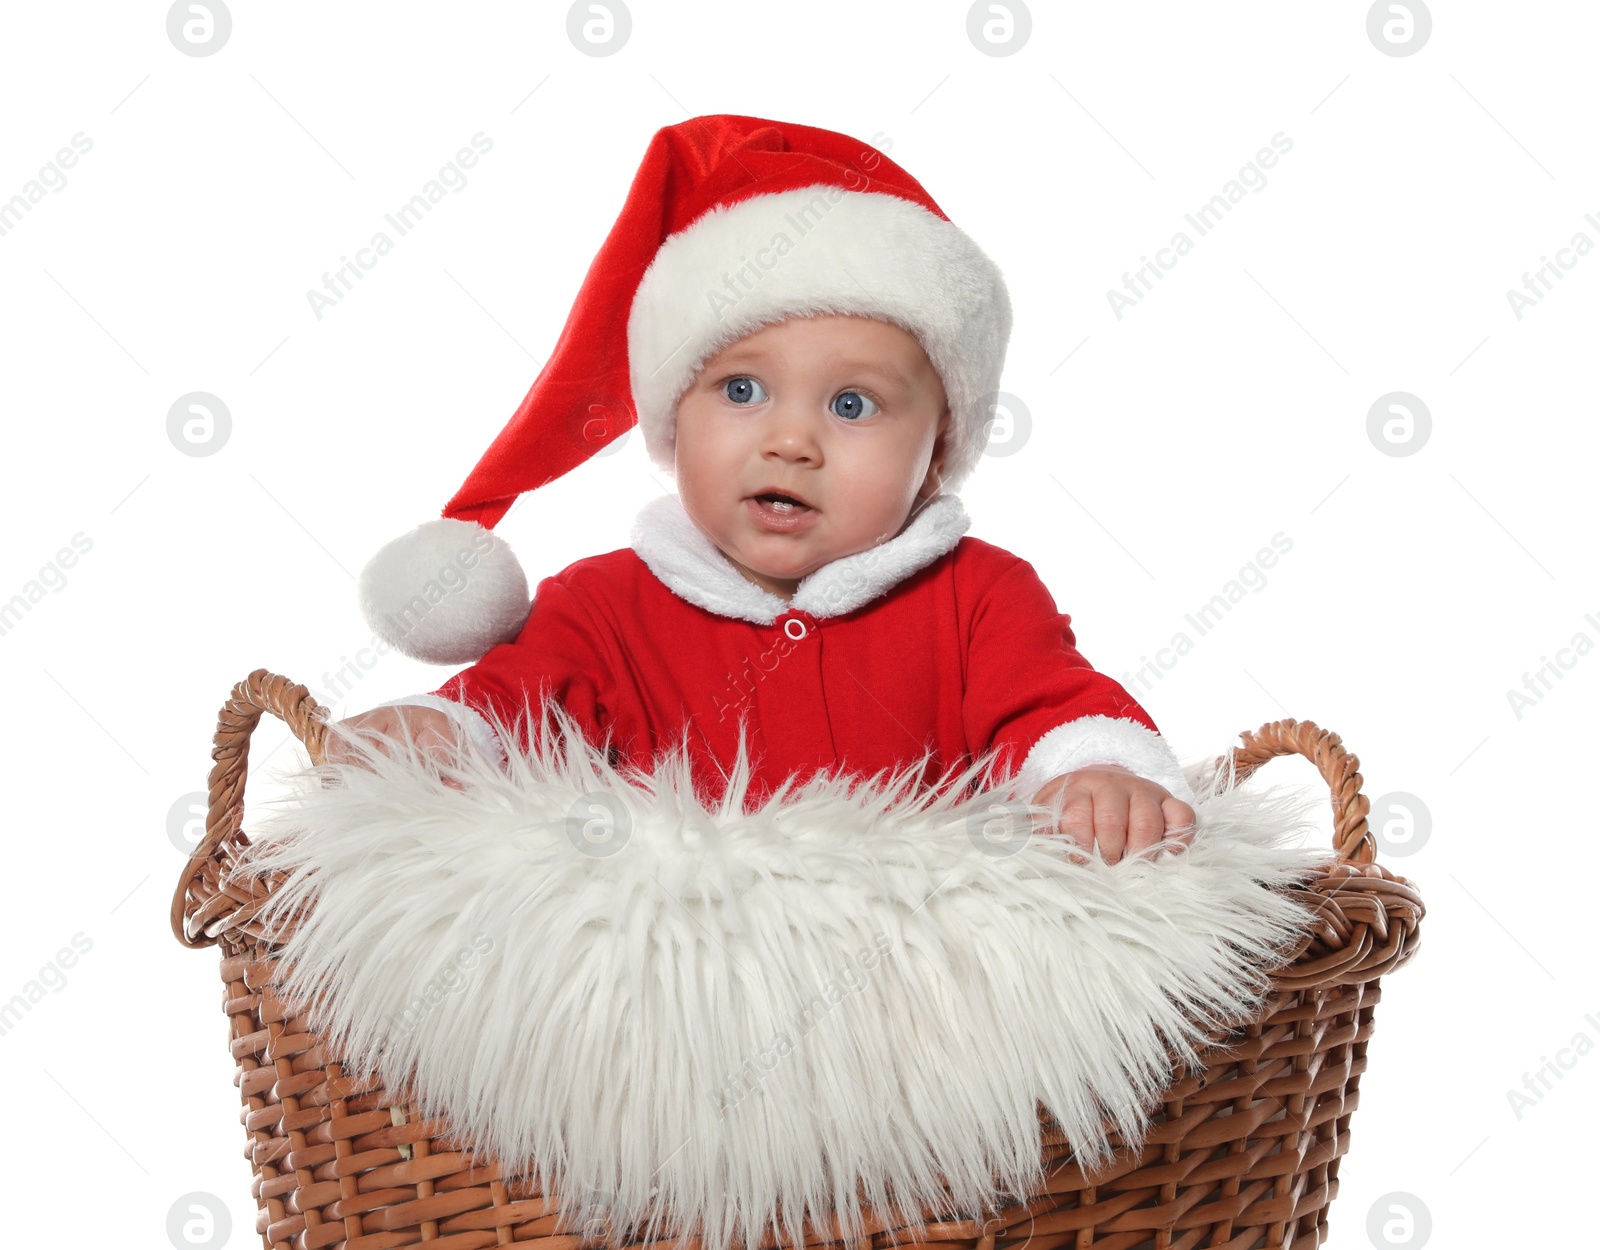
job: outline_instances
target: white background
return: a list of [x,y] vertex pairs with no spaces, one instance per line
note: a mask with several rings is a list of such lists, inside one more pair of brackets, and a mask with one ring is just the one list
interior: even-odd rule
[[[984,55],[967,37],[965,4],[634,5],[631,37],[613,56],[583,55],[567,37],[565,4],[321,5],[235,3],[228,43],[207,57],[177,51],[160,4],[11,5],[0,42],[0,201],[22,193],[81,131],[93,147],[0,238],[6,451],[0,601],[23,593],[77,533],[93,547],[0,638],[11,776],[0,1000],[25,991],[77,933],[93,945],[0,1040],[7,1081],[11,1233],[29,1245],[164,1245],[169,1207],[196,1190],[228,1204],[236,1247],[257,1241],[214,953],[181,949],[166,916],[185,859],[168,835],[173,806],[205,786],[215,711],[236,680],[263,666],[318,689],[372,637],[357,612],[352,577],[383,542],[438,514],[536,377],[654,130],[702,113],[745,113],[839,130],[886,148],[1002,266],[1016,311],[1004,385],[1032,414],[1021,453],[987,458],[964,491],[975,534],[1029,558],[1073,618],[1084,654],[1114,676],[1135,670],[1281,531],[1290,554],[1142,698],[1184,758],[1212,754],[1238,730],[1289,715],[1336,729],[1361,757],[1369,796],[1407,793],[1418,834],[1381,858],[1420,886],[1429,908],[1420,955],[1386,980],[1328,1245],[1422,1245],[1422,1235],[1370,1238],[1368,1213],[1398,1192],[1440,1245],[1573,1244],[1594,1166],[1600,995],[1584,935],[1595,877],[1592,709],[1600,655],[1561,652],[1574,666],[1519,717],[1506,694],[1581,633],[1600,643],[1600,593],[1591,544],[1596,413],[1592,375],[1600,259],[1592,250],[1518,318],[1506,294],[1581,232],[1600,245],[1593,5],[1437,3],[1425,47],[1394,57],[1368,40],[1365,4],[1035,5],[1031,37],[1010,56]],[[665,487],[636,437],[530,497],[500,527],[534,578],[625,543],[633,512]],[[306,297],[479,131],[494,145],[455,191],[320,320]],[[1106,296],[1281,131],[1293,145],[1252,192],[1119,319]],[[1432,414],[1431,434],[1415,455],[1384,455],[1367,436],[1368,409],[1393,390],[1415,394]],[[232,433],[215,455],[183,455],[167,437],[168,409],[193,390],[225,402]],[[362,673],[338,714],[439,685],[450,673],[389,656]],[[275,721],[259,733],[255,763],[290,740]],[[1310,765],[1282,760],[1268,773],[1313,784]]]

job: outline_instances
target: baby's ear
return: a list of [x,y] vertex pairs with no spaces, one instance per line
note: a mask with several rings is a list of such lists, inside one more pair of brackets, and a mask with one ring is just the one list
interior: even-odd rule
[[943,490],[942,472],[947,456],[947,450],[951,424],[951,413],[948,406],[940,419],[927,473],[918,494],[923,497],[930,497],[939,493]]

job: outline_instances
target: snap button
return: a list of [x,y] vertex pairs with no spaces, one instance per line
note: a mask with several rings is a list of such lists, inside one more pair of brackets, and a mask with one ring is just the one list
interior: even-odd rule
[[786,635],[792,640],[798,641],[804,638],[808,632],[805,622],[798,617],[790,617],[784,623],[783,628]]

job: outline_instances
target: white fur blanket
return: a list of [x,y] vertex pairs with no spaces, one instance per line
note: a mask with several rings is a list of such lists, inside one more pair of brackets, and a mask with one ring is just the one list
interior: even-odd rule
[[1332,855],[1295,844],[1314,829],[1315,794],[1249,788],[1191,766],[1200,820],[1192,848],[1107,862],[1078,854],[980,761],[940,790],[918,790],[916,766],[880,779],[816,778],[745,813],[743,756],[720,807],[699,804],[682,752],[663,757],[649,773],[618,774],[569,724],[545,753],[500,764],[473,750],[446,766],[409,751],[279,776],[294,792],[276,798],[246,857],[248,870],[291,872],[263,917],[271,927],[309,901],[316,903],[283,948],[283,993],[345,1055],[347,1072],[413,1086],[422,1116],[444,1116],[465,1146],[493,1152],[506,1171],[649,1237],[700,1231],[709,1250],[774,1229],[801,1243],[801,1217],[859,1232],[858,1195],[915,1223],[923,1210],[964,1218],[1032,1193],[1043,1180],[1038,1102],[1054,1115],[1087,1167],[1107,1158],[1104,1115],[1135,1145],[1148,1129],[1147,1109],[1171,1079],[1167,1047],[1192,1057],[1210,1025],[1255,1014],[1282,951],[1309,919],[1280,889]]

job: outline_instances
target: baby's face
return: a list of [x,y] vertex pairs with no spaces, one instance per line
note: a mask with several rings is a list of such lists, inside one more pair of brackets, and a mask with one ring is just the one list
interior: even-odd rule
[[[941,380],[916,339],[893,324],[856,316],[829,315],[789,319],[752,333],[708,360],[677,406],[675,473],[684,510],[745,577],[787,600],[800,580],[829,561],[870,548],[898,535],[918,501],[936,494],[949,415]],[[792,496],[799,507],[760,498],[772,490]]]

